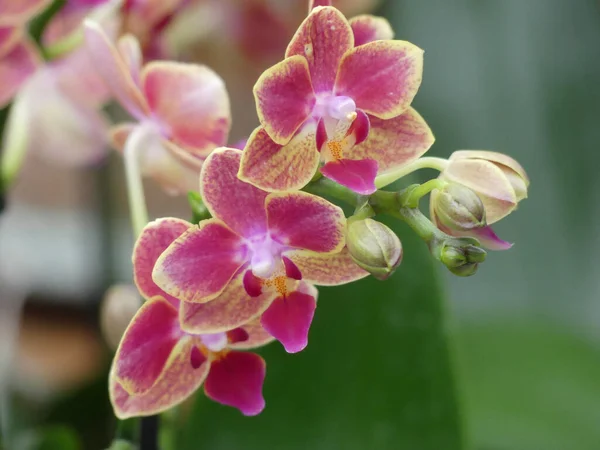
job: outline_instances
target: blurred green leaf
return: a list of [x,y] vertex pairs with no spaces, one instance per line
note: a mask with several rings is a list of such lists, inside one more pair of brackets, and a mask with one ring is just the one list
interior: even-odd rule
[[288,356],[277,342],[261,351],[267,362],[268,369],[264,392],[268,406],[262,414],[253,418],[244,417],[236,410],[216,404],[199,395],[180,439],[178,450],[275,449],[282,450],[308,449],[452,450],[465,448],[458,410],[454,378],[447,341],[448,331],[443,318],[442,297],[432,260],[425,245],[408,229],[397,223],[393,225],[404,243],[405,260],[394,276],[385,282],[369,279],[346,286],[322,289],[308,348],[299,354]]
[[462,372],[467,390],[468,410],[470,414],[470,424],[479,447],[506,450],[538,449],[551,450],[598,450],[600,441],[600,410],[598,406],[600,399],[600,351],[589,343],[565,329],[545,324],[533,323],[516,324],[505,321],[461,327],[460,335]]
[[[63,425],[49,425],[33,430],[23,431],[16,436],[13,444],[15,449],[22,450],[81,450],[82,448],[79,438],[74,429]],[[6,450],[10,450],[7,446]]]

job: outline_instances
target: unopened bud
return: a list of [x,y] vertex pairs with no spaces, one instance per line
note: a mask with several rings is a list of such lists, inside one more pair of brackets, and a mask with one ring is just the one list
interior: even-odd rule
[[371,219],[366,219],[353,222],[349,225],[347,239],[347,247],[353,259],[359,266],[373,275],[377,279],[383,280],[389,277],[400,263],[402,259],[402,246],[400,241],[396,234],[388,227],[381,223]]
[[486,217],[484,205],[481,200],[474,191],[462,185],[450,182],[443,189],[432,192],[431,199],[431,208],[436,221],[449,230],[458,231],[468,231],[486,226]]
[[474,275],[478,268],[478,264],[485,261],[486,255],[485,250],[478,246],[473,244],[466,240],[457,239],[445,243],[440,254],[440,260],[453,274],[464,277]]
[[135,286],[124,284],[118,284],[109,288],[106,292],[102,302],[100,314],[100,324],[103,337],[111,349],[116,350],[125,331],[131,320],[142,304],[141,298]]

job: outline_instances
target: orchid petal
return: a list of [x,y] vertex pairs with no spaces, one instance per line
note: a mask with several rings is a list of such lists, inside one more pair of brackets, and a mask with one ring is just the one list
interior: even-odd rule
[[518,174],[525,182],[526,187],[529,186],[529,179],[527,174],[524,169],[516,160],[505,154],[491,151],[479,150],[460,150],[452,153],[450,160],[465,159],[481,159],[491,161],[503,166],[505,166]]
[[488,224],[493,224],[507,215],[515,209],[517,205],[517,199],[515,191],[512,185],[502,169],[495,164],[487,160],[479,159],[455,159],[450,161],[446,168],[442,174],[443,179],[460,183],[476,192],[483,203],[486,213],[486,220]]
[[276,340],[262,327],[260,317],[258,317],[243,325],[242,329],[246,332],[248,336],[246,340],[229,344],[228,348],[240,350],[251,349],[266,345]]
[[271,139],[264,128],[257,128],[250,137],[243,154],[238,176],[242,180],[252,184],[266,191],[284,191],[300,189],[310,182],[318,168],[319,158],[315,143],[315,127],[313,122],[309,122],[285,145],[278,144]]
[[129,393],[136,394],[148,391],[171,363],[176,354],[186,347],[185,336],[179,329],[177,308],[160,297],[156,297],[145,303],[136,314],[125,332],[115,356],[115,376],[119,382]]
[[205,156],[213,149],[226,143],[230,126],[230,113],[229,100],[223,80],[213,71],[206,66],[182,63],[157,61],[147,64],[142,73],[141,84],[150,108],[172,142],[198,155]]
[[362,109],[367,113],[382,119],[390,119],[404,112],[410,105],[421,83],[423,64],[423,50],[406,41],[375,41],[354,48],[345,54],[341,62],[335,85],[335,91],[336,95],[348,96],[354,100],[358,108]]
[[314,91],[318,93],[332,91],[340,62],[344,54],[354,46],[354,39],[352,30],[343,14],[335,8],[330,6],[314,8],[295,33],[286,51],[286,58],[296,55],[304,57],[308,63]]
[[185,339],[185,345],[173,358],[170,365],[151,388],[143,394],[131,394],[121,385],[114,375],[114,365],[109,380],[109,387],[110,399],[116,415],[120,420],[132,417],[153,415],[165,411],[182,402],[195,392],[204,381],[210,369],[210,364],[208,360],[200,361],[200,365],[195,368],[191,360],[191,356],[195,342],[191,339]]
[[4,107],[12,98],[23,84],[35,71],[41,62],[40,58],[34,47],[30,42],[26,40],[13,46],[9,52],[0,58],[0,108]]
[[326,177],[342,185],[347,187],[357,193],[363,195],[369,195],[375,192],[377,189],[374,182],[378,172],[378,165],[377,161],[370,159],[351,160],[347,159],[340,159],[340,160],[328,162],[321,169],[321,173]]
[[287,143],[301,126],[309,117],[315,104],[315,98],[310,76],[308,64],[302,56],[294,56],[284,60],[263,72],[256,83],[253,90],[257,108],[257,112],[260,122],[273,141],[282,145]]
[[371,128],[367,139],[361,144],[355,146],[347,151],[346,155],[353,159],[372,159],[378,162],[378,175],[412,162],[427,152],[435,140],[430,128],[421,116],[412,108],[408,108],[405,112],[396,117],[386,120],[371,117]]
[[210,371],[204,386],[206,396],[219,403],[237,408],[246,416],[258,415],[264,408],[265,403],[262,393],[262,389],[266,372],[266,364],[260,356],[253,353],[230,351],[223,357],[219,358],[212,362]]
[[246,293],[240,275],[233,279],[219,296],[206,303],[182,303],[180,307],[180,321],[182,329],[189,333],[198,334],[213,334],[228,331],[244,325],[262,314],[269,306],[276,294],[268,291],[256,297],[251,297]]
[[346,247],[341,252],[334,254],[324,255],[313,252],[296,250],[287,252],[284,254],[293,261],[302,273],[304,281],[318,285],[329,286],[341,285],[364,278],[370,274],[362,269],[354,262]]
[[155,296],[162,296],[176,308],[179,306],[179,301],[165,292],[156,285],[152,278],[152,272],[157,261],[161,254],[179,237],[193,225],[183,220],[174,218],[163,218],[151,222],[143,229],[134,246],[132,259],[134,276],[134,281],[140,292],[147,300]]
[[0,0],[0,23],[4,23],[13,24],[25,22],[33,16],[42,11],[47,5],[51,3],[51,0]]
[[128,68],[131,75],[136,84],[141,85],[141,72],[143,61],[143,56],[139,41],[131,34],[126,34],[117,40],[117,48],[119,53],[125,64]]
[[242,151],[223,147],[213,151],[204,163],[200,178],[200,189],[203,200],[213,217],[220,219],[241,236],[250,237],[266,231],[266,215],[264,209],[264,203],[267,193],[253,186],[238,179],[237,174],[239,170]]
[[89,20],[85,20],[85,33],[86,45],[98,71],[113,94],[125,109],[135,118],[140,119],[149,113],[148,105],[143,97],[139,87],[135,81],[126,62],[113,44],[110,42],[108,37],[98,24]]
[[321,6],[332,6],[332,0],[309,0],[309,6],[308,10],[309,12],[316,7]]
[[287,246],[309,250],[322,253],[334,253],[340,251],[345,244],[345,231],[346,221],[343,211],[339,207],[320,197],[303,192],[291,192],[287,193],[271,193],[266,200],[266,206],[269,230],[274,239]]
[[388,20],[384,18],[366,14],[353,17],[349,22],[354,35],[354,45],[359,46],[371,42],[379,40],[392,40],[394,36],[393,30]]
[[247,294],[251,297],[257,297],[262,294],[263,288],[262,279],[258,277],[253,274],[252,270],[249,269],[245,271],[242,279],[244,288]]
[[276,298],[271,305],[262,316],[261,321],[264,328],[282,344],[288,353],[295,353],[304,349],[308,343],[308,333],[314,314],[316,307],[316,301],[312,296],[301,292],[294,291],[283,297]]
[[486,226],[481,228],[472,230],[472,231],[469,235],[479,240],[482,246],[488,249],[493,250],[506,250],[510,249],[514,245],[511,243],[503,240],[497,236],[490,226]]
[[0,59],[8,52],[9,52],[16,43],[21,39],[23,34],[23,30],[21,26],[7,25],[0,25]]
[[190,302],[206,302],[215,298],[225,289],[234,275],[244,262],[244,245],[240,237],[218,220],[214,219],[203,220],[197,227],[189,228],[186,232],[174,241],[159,257],[153,270],[152,277],[155,283],[167,293],[183,301]]

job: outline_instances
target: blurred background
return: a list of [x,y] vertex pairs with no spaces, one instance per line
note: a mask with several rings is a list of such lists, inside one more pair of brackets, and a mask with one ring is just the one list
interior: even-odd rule
[[[176,449],[454,449],[454,418],[444,410],[445,382],[437,373],[434,357],[442,339],[450,335],[460,397],[449,402],[458,404],[468,446],[478,450],[591,450],[600,448],[600,238],[596,230],[600,215],[600,153],[594,150],[600,141],[600,3],[596,0],[480,0],[374,1],[346,0],[339,5],[349,16],[370,11],[389,18],[398,39],[409,40],[425,50],[424,80],[414,104],[437,136],[430,155],[447,157],[457,149],[483,149],[504,152],[521,162],[531,178],[529,197],[511,216],[494,227],[500,236],[516,244],[507,252],[491,252],[475,276],[465,279],[450,276],[442,266],[433,263],[424,245],[401,225],[395,225],[406,249],[404,263],[386,283],[368,279],[350,287],[322,290],[309,348],[293,358],[275,343],[262,351],[269,368],[265,389],[267,408],[260,417],[249,419],[198,396],[181,409],[178,437],[162,436],[177,442]],[[62,158],[31,151],[0,218],[0,385],[4,393],[0,411],[3,439],[17,449],[104,449],[110,444],[115,425],[105,387],[111,352],[100,332],[102,301],[109,286],[131,282],[130,256],[132,245],[121,156],[114,152],[88,166],[61,163]],[[277,60],[306,11],[305,1],[283,0],[264,7],[276,12],[268,20],[250,7],[251,1],[222,1],[227,11],[212,9],[214,2],[172,27],[189,31],[192,20],[203,20],[199,37],[185,35],[186,51],[177,57],[207,64],[224,77],[232,100],[233,125],[230,142],[244,138],[257,125],[251,89],[260,72]],[[151,216],[189,216],[185,199],[168,197],[151,181],[146,182]],[[439,323],[435,313],[420,306],[443,303],[451,323],[432,339],[429,334]],[[240,20],[209,31],[210,14],[232,14]]]

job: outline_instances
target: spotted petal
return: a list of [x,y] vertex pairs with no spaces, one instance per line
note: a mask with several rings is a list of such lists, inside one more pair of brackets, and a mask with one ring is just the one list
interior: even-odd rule
[[308,63],[314,91],[318,93],[332,91],[339,65],[343,55],[355,45],[352,30],[343,14],[335,8],[330,6],[314,8],[298,29],[291,41],[286,51],[286,57],[297,55],[304,57]]
[[243,263],[245,249],[241,238],[218,220],[214,219],[203,220],[197,227],[189,228],[186,232],[174,241],[158,259],[153,271],[152,278],[157,285],[169,294],[183,301],[192,302],[204,302],[214,299],[223,291]]
[[241,236],[250,237],[266,231],[266,215],[264,209],[264,203],[267,193],[253,186],[238,179],[237,174],[239,170],[242,152],[236,149],[220,148],[212,152],[204,163],[200,178],[200,187],[203,200],[213,217],[220,219]]
[[249,416],[257,415],[264,409],[265,403],[262,393],[262,389],[266,372],[266,364],[260,356],[253,353],[230,351],[224,356],[212,362],[211,369],[204,386],[206,395],[213,400],[222,404],[234,407],[240,410],[244,415]]
[[334,254],[324,255],[313,252],[293,250],[284,254],[295,263],[302,273],[304,281],[318,285],[329,286],[340,285],[361,279],[369,275],[369,273],[359,267],[352,259],[346,247],[342,251]]
[[195,353],[202,359],[192,366],[191,356],[195,343],[194,339],[186,338],[183,345],[171,361],[170,367],[165,369],[154,385],[147,391],[141,394],[132,394],[123,387],[115,376],[115,362],[111,371],[109,382],[109,389],[110,399],[116,416],[120,419],[125,419],[130,417],[154,415],[167,410],[184,401],[201,386],[209,372],[210,364],[201,354]]
[[147,300],[155,296],[162,296],[171,303],[175,307],[179,307],[179,301],[165,292],[156,285],[152,279],[152,271],[160,255],[180,236],[193,225],[181,219],[171,218],[162,218],[149,223],[142,231],[135,244],[132,257],[134,277],[134,281],[140,292]]
[[310,115],[315,104],[315,98],[311,82],[308,64],[302,56],[292,56],[268,69],[260,76],[253,89],[257,108],[257,114],[262,125],[271,138],[278,144],[286,144]]
[[180,308],[180,319],[181,327],[187,332],[195,334],[213,334],[228,331],[244,325],[262,314],[269,306],[276,294],[268,292],[251,298],[243,287],[241,273],[239,275],[232,279],[223,292],[217,297],[207,303],[193,303],[183,302]]
[[320,157],[315,145],[315,127],[314,122],[308,122],[288,143],[282,146],[271,139],[265,129],[260,127],[255,130],[249,139],[243,154],[238,176],[242,180],[252,184],[266,191],[284,191],[300,189],[310,182],[318,167]]
[[384,18],[371,15],[360,15],[352,18],[349,22],[354,35],[354,45],[358,46],[378,40],[391,40],[394,36],[393,30],[389,22]]
[[27,41],[23,41],[13,46],[9,52],[0,58],[0,108],[4,107],[12,98],[23,84],[35,71],[41,62],[40,58],[32,44]]
[[147,104],[133,78],[127,63],[114,45],[110,42],[108,37],[97,23],[86,19],[85,24],[85,33],[86,45],[96,66],[98,71],[113,94],[125,109],[135,118],[140,119],[149,113],[149,109]]
[[390,119],[404,112],[410,105],[421,83],[423,64],[423,51],[409,42],[403,41],[375,41],[354,48],[345,54],[341,62],[335,85],[335,94],[351,97],[355,102],[357,107],[363,109],[366,113],[382,119]]
[[165,128],[165,132],[174,143],[196,154],[205,156],[213,149],[226,143],[230,126],[230,111],[228,95],[223,81],[214,71],[203,65],[159,61],[149,63],[143,70],[141,84],[150,108],[158,120]]
[[308,343],[308,334],[312,321],[316,307],[316,300],[310,295],[302,292],[294,291],[283,297],[276,298],[269,308],[265,312],[262,316],[261,321],[264,328],[282,344],[288,353],[295,353],[304,349]]
[[288,193],[271,193],[266,200],[266,206],[269,230],[273,238],[285,245],[322,253],[334,253],[340,251],[345,244],[345,234],[346,221],[343,211],[337,206],[320,197],[303,192],[290,192]]
[[328,162],[321,168],[321,172],[325,177],[329,178],[361,195],[369,195],[373,193],[377,190],[374,183],[378,170],[378,163],[373,159],[368,158],[358,160],[344,159]]
[[115,356],[114,373],[115,378],[128,393],[137,394],[146,392],[153,386],[165,370],[169,368],[179,353],[185,350],[188,346],[184,333],[179,329],[177,308],[160,297],[156,297],[143,305],[133,318],[124,335]]

